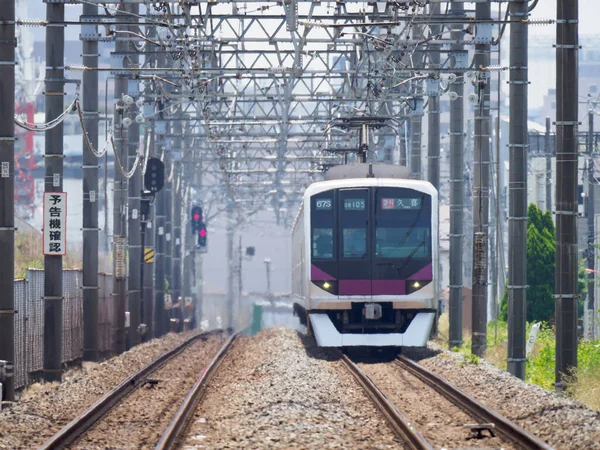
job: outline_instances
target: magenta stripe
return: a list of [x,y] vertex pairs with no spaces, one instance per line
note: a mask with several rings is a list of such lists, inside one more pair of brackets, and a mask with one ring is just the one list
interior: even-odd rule
[[339,295],[371,295],[371,280],[340,280],[338,285],[339,289]]
[[414,274],[409,277],[408,276],[408,280],[432,280],[432,264],[428,264],[428,265],[419,270]]
[[311,265],[311,280],[316,281],[328,281],[335,280],[335,278],[326,273],[314,265]]
[[372,280],[372,295],[386,295],[390,294],[405,295],[406,291],[406,285],[405,280]]

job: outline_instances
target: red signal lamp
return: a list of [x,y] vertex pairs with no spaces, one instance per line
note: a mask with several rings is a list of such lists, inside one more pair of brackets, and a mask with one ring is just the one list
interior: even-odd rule
[[202,237],[205,237],[207,235],[207,231],[204,229],[203,229],[199,231],[199,235]]
[[198,213],[194,213],[193,216],[193,220],[197,221],[200,220],[200,214]]

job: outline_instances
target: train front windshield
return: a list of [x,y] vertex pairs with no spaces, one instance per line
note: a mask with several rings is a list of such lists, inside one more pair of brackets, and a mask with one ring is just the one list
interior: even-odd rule
[[314,280],[318,286],[318,279],[339,280],[339,285],[329,282],[340,295],[396,294],[406,294],[415,290],[410,280],[420,279],[419,288],[432,280],[432,208],[430,195],[409,188],[379,187],[337,189],[317,194],[311,198],[311,251]]

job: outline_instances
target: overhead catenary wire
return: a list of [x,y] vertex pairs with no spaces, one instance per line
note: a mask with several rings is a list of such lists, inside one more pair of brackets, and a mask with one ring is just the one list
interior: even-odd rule
[[42,124],[38,124],[32,123],[25,121],[20,120],[16,114],[14,117],[14,122],[16,125],[29,131],[38,132],[44,132],[52,129],[61,124],[65,120],[69,113],[73,111],[77,106],[79,102],[79,94],[76,94],[75,98],[63,112],[56,118],[49,122]]

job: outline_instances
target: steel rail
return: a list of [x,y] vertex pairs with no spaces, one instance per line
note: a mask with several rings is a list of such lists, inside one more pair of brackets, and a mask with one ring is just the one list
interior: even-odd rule
[[513,422],[487,407],[471,396],[453,385],[429,370],[402,355],[401,355],[393,362],[400,367],[406,370],[469,414],[475,417],[483,423],[493,423],[495,430],[505,438],[517,444],[519,448],[542,450],[551,450],[553,448],[532,434],[528,432]]
[[347,369],[362,387],[376,407],[381,412],[392,427],[395,433],[405,441],[412,449],[421,450],[433,450],[433,446],[418,432],[412,424],[396,407],[377,386],[363,370],[346,355],[342,355],[342,361]]
[[240,333],[237,333],[232,335],[226,343],[221,348],[201,374],[183,401],[155,447],[155,450],[165,450],[174,448],[179,439],[184,432],[189,419],[193,414],[206,386],[231,348],[233,343]]
[[164,353],[134,374],[128,377],[121,383],[98,400],[84,412],[78,416],[56,433],[40,447],[40,450],[48,450],[63,449],[78,439],[90,428],[134,390],[143,384],[143,382],[148,376],[184,350],[191,344],[200,339],[206,339],[213,335],[222,333],[224,330],[213,330],[208,332],[198,334],[188,339],[179,345]]

